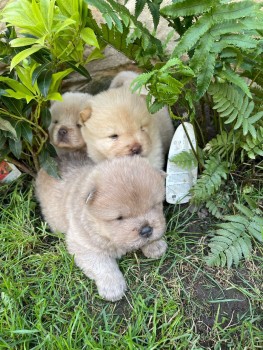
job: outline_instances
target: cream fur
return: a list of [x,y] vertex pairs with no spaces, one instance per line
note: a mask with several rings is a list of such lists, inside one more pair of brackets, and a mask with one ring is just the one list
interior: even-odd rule
[[[140,157],[124,157],[102,162],[95,166],[89,161],[76,166],[73,161],[61,165],[61,179],[55,179],[51,177],[42,169],[38,174],[36,181],[36,194],[41,206],[42,212],[53,231],[59,230],[66,233],[68,251],[75,256],[75,261],[88,277],[95,280],[100,295],[107,300],[114,301],[122,298],[127,287],[123,276],[118,267],[116,260],[129,251],[141,249],[146,256],[152,258],[158,258],[165,253],[167,246],[166,242],[162,239],[165,229],[165,219],[163,214],[164,186],[164,179],[161,172],[151,167],[148,161]],[[142,236],[142,230],[152,228],[152,234],[148,237]]]
[[[87,153],[86,145],[81,134],[80,127],[81,129],[81,124],[79,124],[79,113],[86,105],[91,96],[90,94],[86,93],[71,92],[67,92],[62,95],[62,101],[57,101],[53,102],[50,109],[51,115],[51,123],[49,127],[49,135],[51,144],[55,147],[58,156],[62,156],[70,152],[80,152]],[[62,129],[65,134],[62,138],[60,132]]]
[[[160,135],[164,154],[168,153],[174,132],[174,127],[168,111],[168,107],[164,107],[156,113],[152,115],[158,128]],[[110,88],[122,87],[122,86],[130,88],[132,82],[139,74],[132,71],[121,71],[114,77],[110,85]],[[144,96],[148,94],[148,92],[145,87],[140,90],[140,95]]]

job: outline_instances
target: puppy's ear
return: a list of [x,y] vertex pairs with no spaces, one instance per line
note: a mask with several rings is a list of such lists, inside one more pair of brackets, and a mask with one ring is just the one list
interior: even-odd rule
[[87,106],[85,109],[80,112],[80,120],[83,124],[84,123],[90,118],[92,113],[92,109],[91,106]]

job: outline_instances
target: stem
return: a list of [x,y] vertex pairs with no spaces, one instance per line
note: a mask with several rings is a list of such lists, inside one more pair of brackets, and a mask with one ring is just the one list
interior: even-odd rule
[[8,162],[12,163],[13,164],[23,171],[23,172],[28,174],[32,176],[34,178],[36,177],[36,173],[34,172],[26,166],[18,161],[8,156],[6,158]]
[[196,151],[197,150],[195,150],[190,138],[186,128],[184,124],[183,120],[181,120],[182,125],[188,140],[190,144],[191,148],[198,163],[201,169],[202,166],[203,168],[203,164],[202,164]]

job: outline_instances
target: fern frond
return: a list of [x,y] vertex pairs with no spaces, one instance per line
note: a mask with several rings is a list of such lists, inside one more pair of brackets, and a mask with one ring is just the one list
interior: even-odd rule
[[201,98],[207,90],[211,82],[212,78],[214,74],[214,70],[216,62],[216,56],[211,54],[208,54],[204,59],[204,64],[200,70],[199,73],[197,77],[197,99]]
[[211,249],[209,255],[205,258],[206,262],[209,266],[225,266],[226,264],[229,269],[233,264],[238,265],[240,260],[244,257],[245,259],[249,258],[252,250],[251,238],[256,238],[259,242],[263,242],[263,217],[257,214],[256,210],[252,210],[240,204],[234,204],[239,211],[239,215],[230,215],[224,217],[225,222],[221,223],[217,225],[218,229],[212,232],[213,236],[208,245]]
[[190,169],[198,165],[196,158],[192,150],[188,150],[190,151],[183,151],[176,155],[172,158],[169,160],[184,169]]
[[220,219],[222,218],[222,215],[220,209],[215,203],[214,201],[210,200],[209,199],[206,203],[206,207],[211,214],[217,218]]
[[195,45],[196,45],[199,40],[213,25],[213,20],[210,13],[208,12],[203,16],[194,24],[189,28],[181,38],[178,44],[175,48],[172,54],[172,57],[179,57],[183,54],[188,51]]
[[249,158],[254,159],[258,156],[263,156],[263,127],[259,126],[256,130],[254,127],[255,131],[255,137],[248,135],[247,136],[241,144],[242,149],[245,150]]
[[192,200],[195,203],[200,203],[205,201],[210,198],[210,196],[214,194],[219,188],[223,182],[223,180],[226,180],[229,171],[227,162],[223,161],[218,157],[211,156],[205,163],[205,168],[200,178],[198,179],[196,184],[192,190],[193,195]]
[[199,15],[210,10],[212,5],[213,5],[217,2],[214,0],[191,0],[191,3],[187,0],[182,0],[184,1],[177,2],[162,8],[161,13],[164,17],[168,16],[172,18],[177,18],[181,16],[184,17],[184,16]]
[[244,136],[250,133],[254,139],[256,135],[256,131],[254,125],[257,122],[263,117],[263,112],[259,112],[251,116],[254,109],[255,105],[253,101],[249,101],[249,97],[245,96],[244,92],[234,86],[230,84],[212,84],[207,92],[212,95],[215,104],[213,109],[217,110],[218,113],[221,118],[227,118],[224,121],[225,124],[229,124],[235,122],[234,126],[234,130],[239,130],[242,126],[242,131]]
[[236,143],[240,142],[240,135],[236,135],[232,130],[229,132],[223,131],[214,138],[205,146],[204,150],[210,155],[217,155],[222,159],[228,159],[231,152],[238,147],[234,147]]

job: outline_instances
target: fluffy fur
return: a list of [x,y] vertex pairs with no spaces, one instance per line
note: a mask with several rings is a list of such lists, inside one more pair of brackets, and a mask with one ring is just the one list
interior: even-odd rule
[[[151,117],[157,125],[160,135],[164,154],[168,153],[170,145],[174,132],[174,127],[171,119],[169,115],[168,108],[164,107],[152,116]],[[110,85],[110,88],[115,88],[124,86],[130,88],[132,81],[139,75],[132,71],[121,71],[114,77]],[[142,96],[146,96],[148,92],[145,87],[141,89],[140,93]]]
[[80,152],[87,153],[86,146],[84,141],[80,130],[81,126],[79,122],[79,116],[80,112],[86,105],[91,96],[87,93],[67,92],[62,95],[63,100],[54,102],[51,106],[50,110],[51,114],[51,123],[49,127],[49,132],[50,140],[51,144],[55,147],[58,156],[62,156],[65,154],[72,152]]
[[120,73],[114,79],[109,90],[100,93],[92,98],[89,104],[80,114],[83,126],[81,131],[88,148],[88,153],[92,160],[96,163],[106,159],[129,155],[139,155],[147,158],[154,167],[161,169],[164,163],[164,155],[168,150],[174,131],[172,123],[166,108],[153,115],[148,112],[146,104],[145,97],[131,92],[129,88],[130,83],[137,74],[132,72]]
[[61,180],[50,177],[42,168],[38,174],[36,181],[36,192],[43,214],[53,231],[59,230],[66,233],[67,248],[70,253],[75,255],[75,261],[88,277],[95,280],[100,296],[111,301],[115,301],[123,297],[126,289],[126,283],[123,276],[118,267],[116,260],[129,251],[141,249],[145,256],[151,258],[158,258],[165,253],[167,246],[166,242],[162,239],[165,229],[165,219],[163,213],[164,187],[164,179],[162,173],[150,166],[148,160],[138,157],[123,157],[103,162],[95,166],[88,161],[81,165],[76,165],[71,161],[61,167]]

